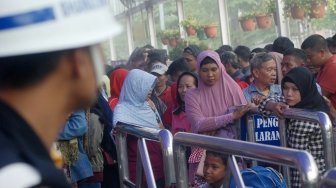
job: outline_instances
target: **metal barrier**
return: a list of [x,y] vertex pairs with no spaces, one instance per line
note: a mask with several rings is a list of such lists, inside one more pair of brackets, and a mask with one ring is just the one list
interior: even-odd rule
[[[334,150],[335,152],[334,143],[332,125],[328,115],[323,112],[312,112],[300,109],[291,108],[284,111],[283,118],[279,118],[279,122],[278,122],[280,137],[281,146],[287,147],[286,128],[286,119],[295,119],[315,122],[319,124],[321,128],[323,140],[324,153],[326,166],[326,170],[335,167],[335,159]],[[256,109],[248,113],[246,117],[247,127],[248,141],[252,142],[256,142],[255,133],[255,127],[253,117],[253,115],[260,115]],[[290,184],[290,172],[288,167],[283,168],[283,173],[286,178],[288,186]],[[255,162],[252,163],[255,164]]]
[[[175,177],[174,170],[173,145],[173,138],[171,134],[168,130],[164,129],[160,129],[150,128],[134,125],[130,125],[122,123],[118,123],[116,127],[116,139],[118,158],[118,164],[121,187],[125,187],[125,185],[128,187],[141,187],[142,183],[142,167],[145,174],[146,179],[148,187],[155,188],[156,186],[152,168],[149,157],[147,147],[145,140],[147,139],[160,142],[163,156],[164,171],[165,177],[165,182],[167,187],[176,182]],[[136,171],[137,171],[135,184],[129,180],[128,162],[127,145],[126,138],[127,134],[129,134],[138,137],[138,150]]]
[[336,168],[332,168],[334,169],[331,169],[325,173],[321,180],[320,187],[321,188],[327,188],[336,187]]
[[244,188],[245,186],[235,159],[235,155],[256,160],[260,160],[277,164],[295,167],[300,171],[303,185],[302,187],[318,187],[318,182],[319,176],[317,166],[312,156],[307,152],[286,148],[266,145],[235,140],[189,133],[177,133],[174,137],[174,148],[175,168],[177,183],[177,188],[183,188],[188,187],[188,181],[185,152],[187,146],[195,146],[230,155],[229,158],[229,165],[238,188]]
[[[285,119],[295,119],[315,122],[319,124],[321,128],[322,132],[324,152],[325,158],[326,168],[329,169],[335,167],[335,159],[333,142],[334,142],[333,138],[333,134],[332,125],[328,115],[323,112],[312,112],[300,109],[289,108],[291,109],[285,110],[284,114],[283,119],[279,118],[279,126],[281,145],[286,147],[286,133],[285,129],[286,125],[285,123]],[[251,115],[257,114],[252,112],[248,114],[247,121],[247,129],[249,141],[255,142],[255,133],[254,126],[249,126],[254,124],[252,119],[251,121]]]

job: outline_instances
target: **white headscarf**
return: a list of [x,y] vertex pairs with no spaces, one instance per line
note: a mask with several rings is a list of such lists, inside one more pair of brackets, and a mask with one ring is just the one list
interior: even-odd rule
[[157,111],[153,111],[146,100],[150,90],[154,88],[156,77],[144,71],[137,69],[132,69],[128,74],[124,82],[119,99],[118,103],[114,110],[113,124],[115,125],[119,122],[129,124],[138,125],[146,127],[159,128],[158,120],[160,120]]

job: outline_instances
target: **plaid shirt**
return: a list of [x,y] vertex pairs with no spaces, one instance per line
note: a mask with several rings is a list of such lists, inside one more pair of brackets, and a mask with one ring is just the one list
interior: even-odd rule
[[[300,150],[304,150],[310,153],[314,158],[319,170],[320,176],[324,173],[326,169],[325,165],[324,156],[323,142],[322,133],[321,129],[318,123],[307,121],[293,119],[289,119],[286,132],[287,140],[288,147]],[[282,95],[281,97],[277,97],[269,98],[265,99],[258,107],[261,114],[265,116],[270,116],[271,112],[265,109],[267,102],[271,101],[282,102],[286,103]],[[291,175],[292,179],[291,181],[292,187],[301,187],[300,176],[299,171],[295,169],[291,169]]]

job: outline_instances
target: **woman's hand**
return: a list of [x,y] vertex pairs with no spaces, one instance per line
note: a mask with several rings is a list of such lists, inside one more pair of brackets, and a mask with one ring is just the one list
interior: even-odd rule
[[245,105],[236,107],[235,111],[233,113],[233,119],[236,120],[240,119],[243,115],[251,109],[251,105],[249,104]]
[[281,117],[282,117],[285,110],[289,108],[290,107],[286,104],[281,102],[268,101],[266,105],[266,109],[267,109],[273,112],[276,116]]
[[253,96],[251,100],[252,103],[258,106],[265,98],[266,100],[266,97],[264,96]]

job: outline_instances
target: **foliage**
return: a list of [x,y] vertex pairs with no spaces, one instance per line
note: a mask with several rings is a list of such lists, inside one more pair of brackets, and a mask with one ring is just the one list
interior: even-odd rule
[[188,27],[192,27],[197,28],[199,24],[197,19],[194,17],[189,16],[188,18],[181,21],[181,25],[186,28]]
[[336,1],[334,0],[326,0],[328,8],[332,13],[336,14]]
[[256,13],[257,17],[259,15],[268,15],[273,14],[276,10],[276,5],[274,0],[256,0],[258,9],[257,8]]
[[283,8],[285,16],[289,17],[291,14],[291,12],[292,8],[296,7],[302,9],[307,13],[310,11],[311,5],[312,2],[316,0],[284,0],[284,8]]
[[159,31],[158,35],[160,36],[158,37],[165,38],[179,38],[179,30],[177,29],[165,29],[167,30],[163,30]]
[[176,47],[171,49],[169,52],[169,59],[173,61],[181,57],[184,49],[186,46],[185,41],[178,43]]
[[336,27],[336,21],[335,23],[336,18],[336,14],[330,9],[328,9],[328,10],[325,17],[322,18],[317,20],[318,19],[311,20],[312,25],[313,29],[319,30],[323,29],[327,29],[334,30]]

